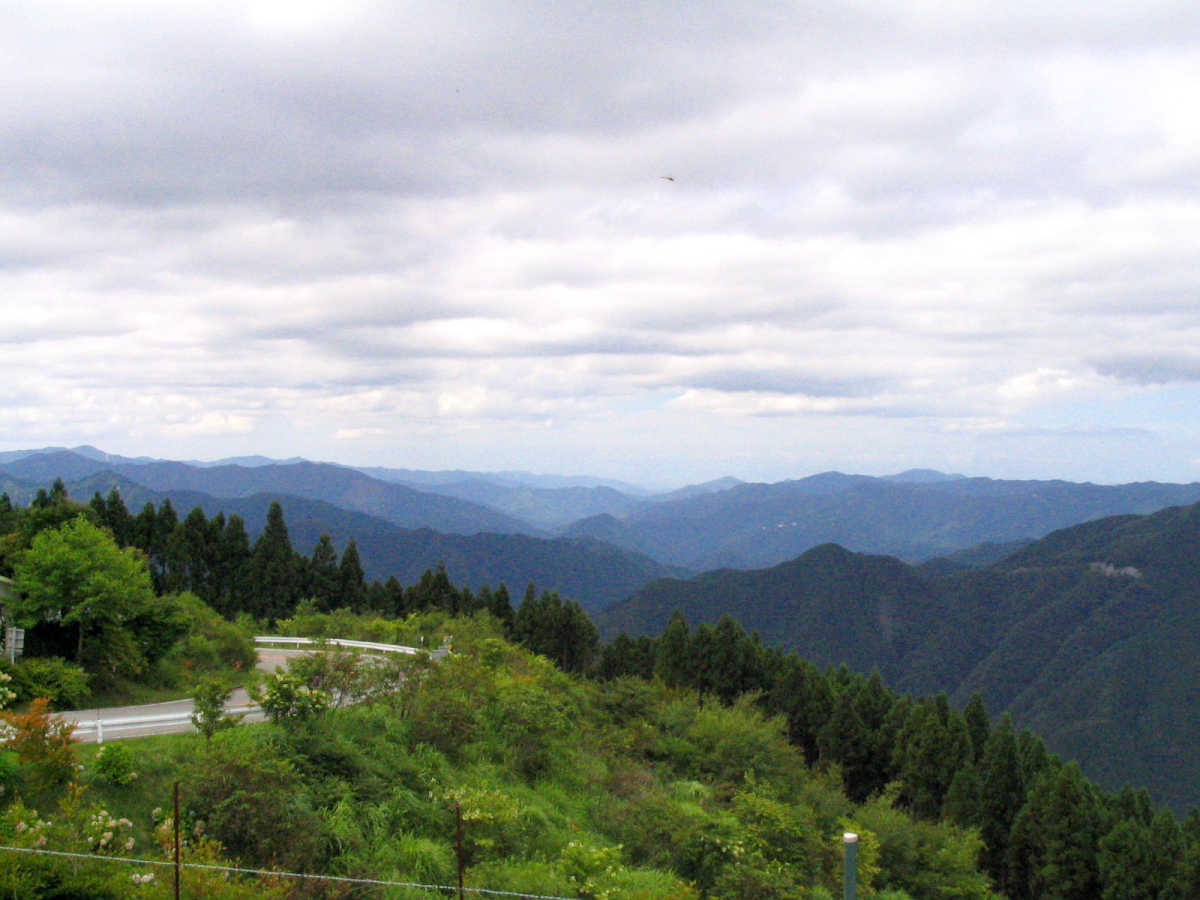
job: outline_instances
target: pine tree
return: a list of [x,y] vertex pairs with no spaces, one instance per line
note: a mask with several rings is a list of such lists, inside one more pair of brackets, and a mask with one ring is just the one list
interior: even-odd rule
[[103,520],[120,546],[129,546],[135,544],[134,524],[133,519],[117,488],[113,486],[105,499]]
[[927,700],[919,701],[914,705],[897,740],[894,759],[898,777],[902,784],[900,800],[918,816],[933,819],[941,815],[943,801],[957,771],[969,762],[971,757],[971,744],[964,719],[949,708],[944,693],[932,702]]
[[216,601],[215,606],[223,615],[231,618],[239,612],[250,611],[251,603],[248,589],[251,552],[248,536],[240,516],[232,513],[225,523],[218,541],[214,576]]
[[48,499],[50,505],[59,505],[65,503],[68,499],[68,493],[61,478],[55,478]]
[[299,599],[300,588],[296,556],[291,545],[281,506],[278,502],[272,502],[269,508],[265,527],[256,541],[249,562],[247,583],[245,587],[249,610],[256,617],[274,620],[290,615]]
[[680,611],[676,610],[672,615],[659,642],[655,672],[668,685],[676,686],[690,684],[692,680],[691,638],[688,624]]
[[343,553],[338,572],[338,591],[340,606],[360,612],[365,604],[365,579],[355,540],[351,537]]
[[972,747],[972,759],[978,761],[982,758],[985,746],[990,734],[990,722],[981,695],[977,692],[972,694],[963,711],[963,717],[966,723]]
[[340,594],[340,585],[337,553],[329,533],[322,533],[313,551],[308,569],[308,575],[305,594],[313,599],[320,610],[326,612],[336,607]]
[[1001,719],[987,741],[980,764],[978,816],[968,824],[978,825],[984,844],[980,859],[981,866],[1002,890],[1006,887],[1006,862],[1012,824],[1025,801],[1026,791],[1021,772],[1016,738],[1010,717],[1006,714]]
[[818,733],[833,713],[834,697],[828,679],[809,661],[791,653],[779,668],[768,698],[769,709],[785,715],[789,739],[803,750],[807,762],[812,766],[819,759]]
[[506,636],[511,636],[515,612],[506,585],[502,582],[495,592],[491,594],[491,598],[487,605],[489,612],[503,624]]
[[1101,895],[1100,875],[1097,856],[1099,842],[1102,835],[1103,811],[1094,787],[1084,779],[1077,766],[1073,762],[1060,768],[1047,770],[1029,791],[1028,799],[1014,822],[1008,853],[1008,891],[1013,898],[1059,898],[1063,900],[1093,900]]

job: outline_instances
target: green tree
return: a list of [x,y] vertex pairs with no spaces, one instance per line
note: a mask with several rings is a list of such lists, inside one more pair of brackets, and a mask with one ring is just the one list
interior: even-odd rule
[[1097,847],[1102,835],[1103,815],[1095,788],[1082,776],[1077,765],[1072,763],[1055,770],[1048,770],[1030,790],[1027,801],[1015,820],[1008,852],[1010,873],[1008,888],[1012,898],[1044,898],[1056,900],[1093,900],[1101,895],[1100,876],[1097,857]]
[[192,693],[194,709],[191,719],[197,730],[207,739],[211,739],[216,732],[234,726],[244,717],[240,714],[229,714],[225,712],[225,705],[232,693],[232,687],[226,683],[214,678],[206,678],[198,681]]
[[131,546],[134,542],[134,521],[117,488],[113,487],[105,499],[103,523],[112,533],[114,538],[120,546]]
[[977,692],[972,694],[963,712],[963,717],[966,723],[972,746],[972,757],[976,762],[982,758],[985,746],[990,734],[990,722],[981,695]]
[[517,612],[514,623],[514,638],[528,648],[552,660],[564,671],[582,673],[590,666],[598,643],[598,630],[576,601],[562,599],[556,592],[543,592],[541,596],[530,599],[528,595]]
[[322,532],[313,551],[308,569],[308,583],[306,592],[316,603],[318,610],[329,612],[335,607],[339,591],[338,556],[330,535]]
[[1010,717],[1006,714],[1001,719],[987,741],[980,764],[978,803],[975,817],[968,824],[978,825],[984,844],[980,858],[981,866],[1003,890],[1007,887],[1006,862],[1012,826],[1025,800],[1026,789],[1022,776],[1016,738]]
[[662,680],[673,687],[692,683],[692,666],[690,630],[684,615],[677,609],[671,616],[659,642],[655,671]]
[[214,595],[211,602],[218,611],[231,618],[238,612],[249,611],[246,590],[251,553],[249,539],[241,516],[234,514],[224,521],[219,513],[212,523],[220,523],[221,531],[216,543],[216,557],[214,567]]
[[144,616],[155,599],[145,560],[136,550],[119,548],[107,532],[80,516],[60,527],[39,533],[18,560],[15,569],[16,596],[8,601],[17,623],[26,628],[53,618],[76,631],[75,659],[90,670],[106,674],[137,674],[144,668],[145,656],[128,629],[139,616]]
[[351,537],[342,555],[338,571],[339,605],[344,608],[360,611],[364,607],[366,592],[365,579],[356,542]]
[[901,799],[916,815],[926,818],[940,817],[943,802],[956,773],[970,761],[971,744],[966,725],[961,716],[950,710],[943,694],[933,701],[921,700],[913,706],[898,739],[895,755],[899,778],[902,784]]
[[296,555],[292,547],[280,504],[274,500],[270,505],[265,526],[255,543],[249,561],[246,588],[249,612],[261,618],[276,619],[291,614],[298,600],[301,587]]
[[778,671],[768,698],[769,708],[786,716],[789,739],[802,749],[809,764],[815,764],[819,757],[818,734],[833,713],[834,695],[828,679],[810,662],[793,654],[787,657]]
[[872,740],[859,714],[851,690],[843,690],[836,699],[832,714],[819,731],[817,740],[821,760],[835,762],[841,765],[844,791],[854,802],[862,802],[870,794],[870,780],[864,775],[869,769]]

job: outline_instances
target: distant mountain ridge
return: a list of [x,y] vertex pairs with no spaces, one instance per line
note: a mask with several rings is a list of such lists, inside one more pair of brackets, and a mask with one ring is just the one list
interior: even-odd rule
[[329,464],[305,462],[252,466],[221,465],[203,468],[174,461],[126,462],[111,463],[66,450],[29,456],[0,465],[2,469],[25,480],[47,483],[56,477],[74,481],[109,469],[130,481],[159,492],[194,491],[217,497],[234,498],[261,493],[274,493],[322,501],[382,518],[406,528],[426,527],[446,533],[472,534],[483,531],[536,534],[541,531],[531,524],[480,505],[439,494],[418,491],[407,486],[379,481],[352,469]]
[[603,632],[659,633],[676,608],[695,624],[729,613],[769,643],[792,649],[824,666],[844,663],[863,672],[877,667],[893,687],[922,694],[945,689],[960,704],[978,690],[992,715],[1009,710],[1018,722],[1045,736],[1052,748],[1081,763],[1090,776],[1112,789],[1127,781],[1144,784],[1181,812],[1200,801],[1200,504],[1165,509],[1151,515],[1110,517],[1059,530],[989,566],[933,576],[891,557],[855,553],[825,544],[785,563],[763,570],[710,572],[691,579],[657,581],[598,615]]
[[725,490],[646,506],[625,517],[597,516],[576,522],[563,533],[606,540],[667,562],[702,571],[719,567],[760,568],[790,559],[817,545],[832,542],[860,552],[892,555],[914,562],[951,554],[989,542],[999,544],[1036,539],[1056,529],[1091,519],[1126,513],[1147,513],[1169,506],[1200,501],[1200,484],[1143,483],[1109,486],[1053,481],[1006,481],[923,472],[883,478],[831,472],[773,484],[744,483]]

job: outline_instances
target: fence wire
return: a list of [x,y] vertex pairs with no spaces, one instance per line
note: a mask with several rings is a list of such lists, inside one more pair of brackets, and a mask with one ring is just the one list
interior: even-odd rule
[[[456,886],[306,873],[299,873],[197,863],[180,862],[180,868],[215,871],[249,875],[390,887],[402,887],[446,894],[456,894],[460,889]],[[0,845],[0,851],[35,855],[171,868],[175,866],[173,861],[144,859],[32,848],[25,848]],[[464,886],[461,892],[480,895],[522,898],[529,900],[579,900],[579,898]]]

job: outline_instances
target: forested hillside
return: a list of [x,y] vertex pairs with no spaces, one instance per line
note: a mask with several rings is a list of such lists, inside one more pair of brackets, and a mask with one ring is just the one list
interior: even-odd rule
[[[40,705],[0,714],[0,846],[81,854],[72,860],[32,854],[2,856],[0,890],[19,897],[167,897],[170,885],[145,863],[88,863],[89,855],[158,860],[170,849],[171,820],[162,814],[173,781],[182,782],[186,862],[424,884],[454,885],[457,810],[463,817],[462,860],[469,887],[568,897],[829,899],[839,886],[841,831],[861,834],[860,896],[892,900],[944,898],[1192,898],[1200,888],[1200,813],[1181,821],[1134,788],[1107,795],[1005,716],[995,720],[975,694],[960,713],[946,697],[897,695],[879,676],[820,666],[747,635],[730,617],[692,629],[677,615],[660,636],[597,641],[597,630],[575,601],[529,588],[517,605],[504,592],[455,586],[445,571],[429,572],[414,585],[365,586],[352,544],[338,559],[328,540],[299,568],[277,506],[247,555],[219,553],[215,569],[180,565],[181,529],[144,552],[115,538],[123,522],[137,545],[138,517],[123,519],[102,499],[81,507],[57,484],[25,509],[0,501],[0,552],[14,579],[9,611],[31,630],[27,659],[8,669],[23,699],[51,674],[110,680],[118,666],[131,678],[186,676],[205,660],[243,672],[247,634],[274,628],[286,634],[452,645],[453,655],[435,664],[422,655],[399,667],[342,656],[311,658],[267,679],[260,696],[272,722],[241,727],[210,717],[198,735],[153,740],[145,752],[74,750]],[[321,879],[225,877],[210,867],[186,871],[193,894],[211,897],[349,898],[362,888]],[[216,518],[225,551],[246,546],[237,520]],[[278,588],[299,571],[307,577],[295,605]],[[200,589],[239,624],[223,621],[185,588]],[[392,605],[357,615],[374,591]],[[423,897],[424,889],[395,886],[388,897]],[[58,634],[59,661],[43,655]],[[1131,547],[1146,547],[1136,534],[1123,532]],[[153,507],[141,524],[162,522]]]
[[653,583],[598,617],[604,633],[657,634],[677,608],[694,621],[714,621],[727,612],[770,644],[793,649],[823,665],[847,664],[862,672],[877,667],[891,685],[920,692],[946,690],[959,704],[978,691],[991,711],[1009,711],[1019,724],[1035,726],[1053,749],[1081,762],[1087,772],[1111,788],[1129,780],[1145,785],[1180,810],[1200,801],[1200,702],[1195,687],[1200,681],[1200,555],[1200,505],[1093,522],[1057,532],[989,567],[932,576],[892,558],[852,553],[832,545],[819,547],[786,564],[760,571],[709,573],[687,581],[666,580]]

